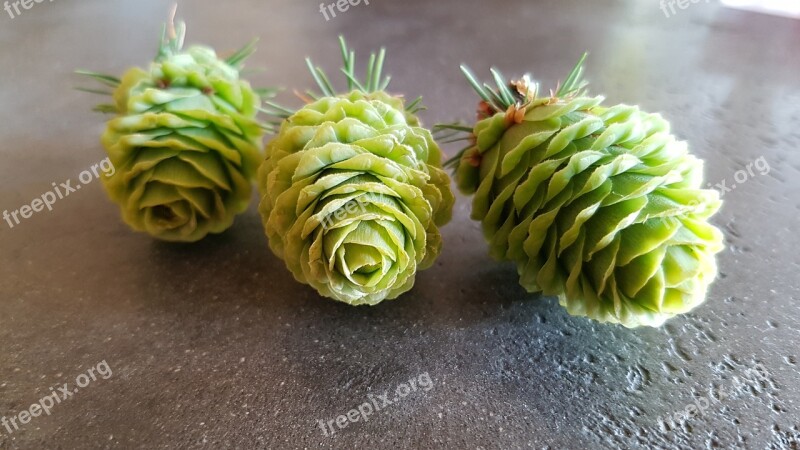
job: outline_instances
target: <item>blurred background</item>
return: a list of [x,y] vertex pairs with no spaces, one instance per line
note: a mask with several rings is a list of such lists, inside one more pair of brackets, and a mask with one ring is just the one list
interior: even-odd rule
[[[341,62],[336,39],[342,33],[359,55],[385,45],[392,91],[425,98],[424,124],[472,119],[477,99],[457,68],[463,62],[484,78],[493,65],[512,78],[529,71],[545,88],[554,87],[585,50],[590,92],[605,95],[609,103],[639,104],[646,111],[661,112],[696,155],[705,159],[709,188],[731,183],[746,166],[762,159],[768,167],[723,193],[724,207],[713,221],[725,231],[727,249],[719,257],[721,274],[704,306],[657,329],[626,329],[568,316],[555,299],[525,294],[512,266],[490,261],[478,224],[469,220],[469,199],[459,196],[453,222],[443,229],[445,251],[433,268],[418,275],[416,288],[400,299],[374,308],[353,308],[319,298],[313,290],[294,282],[281,261],[269,252],[254,203],[229,231],[192,245],[169,245],[129,231],[97,182],[12,228],[0,221],[0,416],[10,417],[103,360],[114,373],[16,430],[0,426],[0,448],[352,448],[357,445],[385,448],[798,448],[800,440],[798,345],[800,340],[797,219],[800,208],[800,26],[797,2],[726,0],[481,1],[370,0],[327,18],[318,1],[188,0],[179,3],[178,17],[188,22],[187,42],[211,45],[224,55],[258,36],[258,51],[247,63],[253,85],[285,87],[280,102],[299,106],[291,91],[313,87],[303,59],[306,55],[333,74]],[[79,68],[114,74],[152,61],[171,2],[164,0],[27,0],[0,12],[0,210],[13,210],[106,157],[98,139],[108,118],[90,110],[101,98],[73,89],[86,83],[72,72]],[[433,386],[329,437],[321,432],[316,420],[336,418],[364,400],[426,372]],[[704,398],[710,401],[704,412],[671,426],[661,420]],[[745,377],[754,366],[766,368],[765,377]]]

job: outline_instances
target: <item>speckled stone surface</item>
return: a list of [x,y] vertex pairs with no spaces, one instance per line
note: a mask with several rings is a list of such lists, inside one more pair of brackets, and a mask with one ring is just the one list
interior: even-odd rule
[[[338,65],[337,34],[344,33],[359,53],[386,44],[394,91],[424,96],[429,110],[421,115],[428,124],[472,116],[476,99],[457,69],[463,61],[484,75],[493,64],[509,75],[530,71],[548,86],[564,75],[583,50],[592,52],[587,66],[592,92],[605,94],[610,102],[639,103],[645,110],[662,112],[707,164],[707,179],[713,186],[724,182],[724,207],[714,220],[726,233],[727,249],[719,258],[721,274],[704,306],[659,328],[631,330],[568,316],[554,299],[525,294],[512,266],[490,261],[478,225],[468,219],[469,200],[459,196],[454,221],[443,230],[445,252],[408,295],[376,307],[353,308],[319,298],[312,289],[295,283],[281,262],[269,253],[254,205],[227,233],[193,245],[168,245],[128,231],[96,181],[11,229],[0,221],[0,416],[15,417],[65,382],[73,389],[79,377],[105,360],[114,375],[97,379],[62,403],[10,433],[0,424],[0,448],[536,448],[711,448],[790,449],[800,446],[798,213],[800,209],[800,21],[725,9],[716,2],[697,2],[667,19],[655,1],[370,1],[326,21],[313,1],[182,1],[180,15],[190,23],[188,40],[233,50],[256,35],[262,42],[250,65],[267,69],[250,76],[256,84],[305,88],[312,84],[301,57],[309,55],[326,67]],[[105,157],[98,142],[105,118],[89,111],[96,98],[71,89],[82,81],[69,73],[77,67],[115,73],[152,59],[168,1],[59,0],[34,4],[13,20],[0,9],[0,209],[14,210]],[[334,419],[389,390],[389,398],[413,377],[417,390],[340,430]],[[743,179],[740,171],[761,158],[770,166]],[[669,420],[692,404],[703,407],[701,414]],[[326,437],[318,422],[332,420],[337,433]]]

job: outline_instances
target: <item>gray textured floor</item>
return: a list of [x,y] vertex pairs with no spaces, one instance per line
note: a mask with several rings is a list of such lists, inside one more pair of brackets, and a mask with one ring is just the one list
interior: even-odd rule
[[[554,299],[527,295],[518,285],[513,267],[489,261],[478,225],[468,219],[469,202],[460,196],[453,223],[444,229],[445,251],[432,270],[422,273],[413,292],[375,308],[353,308],[323,299],[292,280],[282,263],[269,253],[254,207],[227,233],[190,246],[166,245],[128,231],[96,182],[12,229],[0,222],[0,416],[11,417],[104,360],[113,372],[11,434],[0,425],[0,448],[344,448],[365,447],[486,448],[798,448],[800,437],[798,371],[798,210],[800,163],[800,22],[723,9],[715,2],[699,2],[667,19],[654,1],[370,1],[326,22],[316,2],[308,1],[183,1],[180,15],[189,22],[189,40],[232,50],[256,35],[262,40],[253,62],[268,69],[253,76],[255,83],[310,87],[302,57],[309,54],[327,68],[339,63],[334,37],[343,32],[359,52],[386,44],[394,90],[427,98],[426,123],[471,117],[476,100],[456,68],[464,61],[483,74],[494,64],[510,75],[529,70],[547,85],[562,77],[583,50],[592,52],[587,67],[594,93],[663,113],[706,162],[711,185],[726,181],[725,206],[715,220],[726,232],[727,249],[720,257],[721,274],[703,307],[658,329],[630,330],[569,317]],[[151,59],[167,1],[56,0],[35,4],[13,20],[0,10],[0,209],[15,209],[105,157],[98,143],[103,117],[89,112],[95,97],[70,89],[80,81],[69,73],[79,67],[115,73]],[[330,420],[414,377],[417,391],[331,436],[324,436],[316,420]],[[659,419],[680,412],[693,402],[706,407],[701,414],[669,426]],[[771,168],[736,184],[737,171],[762,158]],[[426,373],[432,382],[420,389]]]

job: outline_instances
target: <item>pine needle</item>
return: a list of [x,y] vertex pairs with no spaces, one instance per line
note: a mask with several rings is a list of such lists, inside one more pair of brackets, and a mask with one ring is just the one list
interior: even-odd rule
[[327,92],[329,92],[331,96],[335,95],[335,90],[327,77],[325,73],[321,68],[317,67],[316,69],[320,78],[325,85]]
[[75,87],[76,90],[89,93],[101,95],[113,96],[112,92],[89,88],[79,87]]
[[374,86],[372,84],[373,76],[373,72],[375,67],[375,63],[376,55],[373,53],[371,53],[368,61],[366,78],[367,82],[366,86],[367,90],[366,92],[371,92],[374,90]]
[[353,69],[355,56],[354,52],[348,50],[346,43],[343,37],[340,34],[339,39],[341,52],[342,54],[343,66],[341,70],[347,78],[347,82],[348,90],[352,90],[355,84],[359,84],[353,74]]
[[502,75],[499,71],[494,68],[491,68],[490,71],[493,77],[498,88],[498,93],[502,100],[503,100],[502,104],[507,108],[511,105],[515,103],[514,96],[511,92],[508,87],[508,82]]
[[[345,77],[348,91],[357,90],[367,93],[386,90],[391,80],[390,76],[382,77],[386,53],[386,49],[382,48],[376,53],[371,53],[367,62],[365,78],[360,78],[355,71],[356,56],[354,51],[349,48],[344,37],[340,35],[339,40],[342,63],[340,71]],[[327,76],[319,67],[315,67],[311,59],[307,58],[306,63],[323,96],[336,96],[336,92]]]
[[[505,113],[510,107],[515,106],[519,108],[529,105],[538,99],[539,89],[539,84],[530,80],[526,74],[521,81],[515,83],[512,91],[509,80],[504,77],[500,71],[494,68],[490,69],[494,81],[497,86],[496,90],[487,83],[482,83],[466,65],[462,64],[460,68],[467,81],[480,98],[497,113]],[[589,53],[584,53],[564,81],[557,87],[555,92],[551,91],[551,97],[560,98],[581,95],[588,84],[583,78],[583,65]],[[433,132],[437,139],[445,139],[441,143],[448,143],[474,139],[472,128],[464,126],[458,123],[435,125]],[[445,162],[444,166],[457,170],[465,152],[475,147],[474,141],[470,145],[459,151],[457,155]],[[470,136],[453,137],[462,132]]]
[[92,111],[98,112],[106,114],[114,114],[118,113],[118,110],[116,106],[112,104],[100,104],[94,107],[93,107]]
[[384,91],[385,91],[390,83],[391,79],[392,79],[391,76],[387,76],[378,88],[377,90]]
[[464,136],[460,137],[447,139],[449,138],[439,138],[438,142],[441,144],[444,144],[457,142],[464,141],[468,141],[472,139],[471,136]]
[[225,60],[227,64],[238,69],[242,63],[256,51],[256,45],[259,39],[257,38],[251,41],[239,50]]
[[288,114],[290,115],[294,113],[294,111],[274,102],[266,101],[263,103],[270,108],[271,108],[276,111]]
[[121,84],[121,80],[118,78],[110,75],[102,74],[90,71],[82,70],[76,70],[75,73],[79,75],[87,76],[107,86],[116,88]]
[[328,89],[328,84],[324,83],[320,76],[320,72],[323,72],[319,68],[315,68],[310,58],[306,58],[306,63],[311,74],[320,89],[325,96],[334,96],[333,91]]
[[366,92],[366,88],[362,85],[354,75],[351,71],[344,67],[340,69],[346,77],[348,81],[348,90],[353,90],[354,87],[363,92]]
[[386,52],[385,48],[381,48],[378,54],[374,69],[373,78],[371,83],[373,90],[377,90],[381,83],[381,76]]
[[282,89],[278,88],[254,88],[253,90],[259,97],[264,98],[272,98],[276,96]]
[[490,98],[473,73],[466,65],[461,65],[460,68],[469,83],[480,97],[487,102],[491,102]]
[[577,93],[579,94],[589,83],[582,79],[583,71],[583,65],[589,53],[584,53],[581,57],[578,62],[570,72],[559,89],[557,90],[556,95],[560,97],[566,96]]
[[422,98],[421,96],[416,98],[416,99],[406,106],[405,110],[412,110],[419,106],[421,107]]
[[[497,111],[506,111],[512,106],[516,106],[536,100],[539,92],[539,84],[531,81],[524,77],[527,82],[527,91],[521,95],[514,92],[509,86],[510,82],[502,74],[499,70],[491,67],[490,71],[497,88],[495,89],[487,83],[481,83],[471,70],[465,65],[461,65],[461,70],[468,82],[482,100],[486,102]],[[584,53],[578,62],[570,72],[564,82],[557,87],[556,91],[551,93],[551,97],[557,98],[581,95],[588,84],[583,78],[583,65],[589,53]]]
[[504,111],[511,105],[504,100],[498,93],[494,92],[488,84],[485,84],[486,92],[488,92],[490,99],[488,103],[495,109],[499,111],[501,110]]
[[[391,80],[390,76],[383,77],[383,67],[386,56],[386,51],[383,47],[376,53],[371,53],[367,62],[365,75],[362,79],[355,73],[356,53],[348,47],[345,38],[340,35],[339,40],[342,65],[339,70],[345,77],[348,91],[357,90],[366,94],[386,90]],[[295,90],[295,94],[305,102],[309,103],[318,100],[323,97],[334,97],[339,95],[325,72],[319,67],[314,65],[312,59],[307,57],[305,61],[307,67],[319,89],[321,95],[309,90],[302,94]],[[417,99],[406,107],[407,111],[413,114],[426,108],[421,103],[421,99]],[[291,110],[284,108],[281,110],[276,110],[273,112],[284,114]]]
[[456,155],[444,162],[443,167],[452,170],[457,170],[466,151],[474,147],[474,145],[470,144],[459,151]]
[[472,133],[474,128],[467,126],[463,125],[457,122],[450,124],[438,124],[433,127],[434,130],[438,130],[440,129],[447,130],[451,130],[461,132],[465,132]]

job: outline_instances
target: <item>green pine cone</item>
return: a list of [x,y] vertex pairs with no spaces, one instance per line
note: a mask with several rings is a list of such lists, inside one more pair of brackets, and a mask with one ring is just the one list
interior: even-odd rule
[[114,88],[112,105],[101,105],[100,110],[117,114],[109,123],[101,140],[117,172],[103,180],[110,198],[121,206],[123,220],[135,230],[143,231],[161,240],[191,242],[199,240],[211,233],[220,233],[231,227],[235,216],[247,209],[251,196],[251,183],[261,159],[261,141],[263,130],[255,118],[261,103],[259,95],[240,76],[240,64],[253,50],[252,44],[227,60],[220,59],[211,48],[197,46],[181,50],[185,26],[179,24],[179,34],[163,40],[158,57],[148,70],[132,68],[121,79],[83,72]]
[[417,270],[429,267],[441,251],[439,228],[450,220],[454,200],[448,175],[441,169],[441,152],[428,130],[420,127],[413,108],[407,110],[402,99],[385,93],[386,80],[379,87],[380,63],[372,69],[365,87],[352,76],[352,56],[342,41],[346,69],[350,68],[350,93],[335,95],[321,70],[312,68],[312,73],[319,74],[323,96],[294,113],[286,114],[279,133],[267,146],[267,156],[259,171],[259,185],[262,196],[259,208],[271,249],[282,259],[298,281],[313,286],[321,295],[354,305],[373,304],[396,297],[412,288]]
[[704,301],[708,286],[716,276],[715,254],[723,249],[723,234],[707,220],[722,206],[717,191],[702,188],[704,163],[689,153],[685,142],[679,142],[670,132],[669,123],[659,115],[642,112],[633,105],[602,106],[603,97],[584,97],[580,62],[558,93],[548,98],[536,98],[537,86],[524,81],[500,85],[497,91],[480,88],[467,68],[465,73],[484,99],[480,108],[483,118],[472,129],[472,144],[456,159],[456,181],[462,192],[473,194],[472,219],[480,221],[493,258],[515,261],[522,285],[528,291],[557,296],[569,313],[629,327],[661,325],[668,318],[689,311]]

